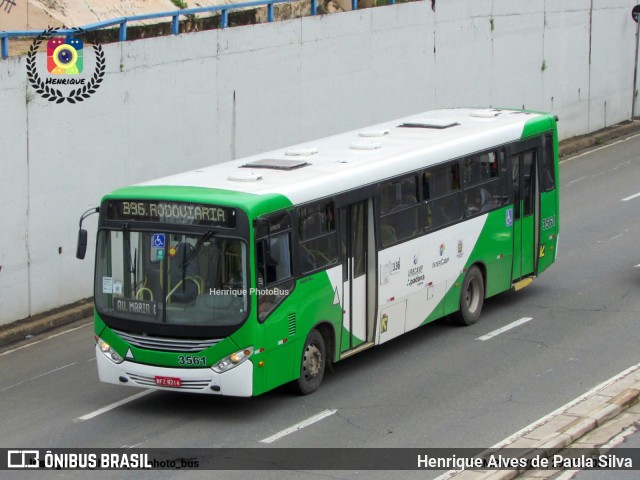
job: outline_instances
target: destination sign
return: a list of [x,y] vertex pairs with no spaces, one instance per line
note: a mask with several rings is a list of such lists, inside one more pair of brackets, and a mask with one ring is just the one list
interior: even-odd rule
[[147,200],[112,200],[107,203],[106,220],[152,222],[178,224],[210,226],[225,228],[236,228],[236,210],[232,208],[204,204]]
[[119,298],[114,301],[115,311],[122,314],[135,314],[155,317],[157,314],[157,306],[155,302]]

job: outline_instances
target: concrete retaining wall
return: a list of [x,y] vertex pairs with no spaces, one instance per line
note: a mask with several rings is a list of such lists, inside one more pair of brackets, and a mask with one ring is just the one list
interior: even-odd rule
[[[511,106],[554,111],[560,118],[561,137],[586,133],[630,118],[636,29],[629,13],[636,0],[438,0],[435,13],[428,1],[274,23],[104,45],[108,73],[94,96],[81,104],[51,104],[28,87],[25,57],[0,61],[0,325],[92,295],[94,217],[85,222],[92,238],[86,262],[74,259],[78,217],[84,210],[98,204],[102,195],[117,187],[298,142],[436,107],[478,105]],[[94,69],[91,50],[87,47],[85,72]],[[42,76],[47,75],[43,53],[36,59]]]

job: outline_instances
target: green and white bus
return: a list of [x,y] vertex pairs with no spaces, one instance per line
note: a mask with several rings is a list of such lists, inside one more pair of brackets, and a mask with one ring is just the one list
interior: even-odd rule
[[[95,265],[95,331],[98,372],[102,382],[146,388],[236,396],[255,396],[289,382],[305,395],[318,389],[326,366],[450,314],[465,326],[477,322],[485,299],[510,289],[520,289],[546,270],[556,259],[559,226],[558,157],[556,118],[551,114],[505,109],[439,109],[310,142],[119,189],[101,199]],[[81,229],[78,256],[86,249],[86,231]]]

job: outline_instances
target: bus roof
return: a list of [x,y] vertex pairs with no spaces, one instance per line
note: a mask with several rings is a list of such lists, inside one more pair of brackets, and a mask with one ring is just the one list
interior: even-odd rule
[[435,110],[359,129],[286,148],[279,149],[138,184],[140,186],[174,186],[207,188],[258,195],[279,194],[286,196],[294,205],[329,196],[486,149],[522,138],[526,123],[537,120],[543,122],[545,131],[553,128],[553,115],[519,110],[459,108]]

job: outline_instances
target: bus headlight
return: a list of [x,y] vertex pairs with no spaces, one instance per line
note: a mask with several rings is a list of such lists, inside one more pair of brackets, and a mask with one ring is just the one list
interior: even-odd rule
[[253,352],[253,347],[249,347],[238,351],[226,357],[211,367],[216,373],[223,373],[245,362],[250,356]]
[[115,363],[118,364],[122,363],[124,360],[108,343],[99,338],[98,337],[97,343],[100,350],[105,356]]

